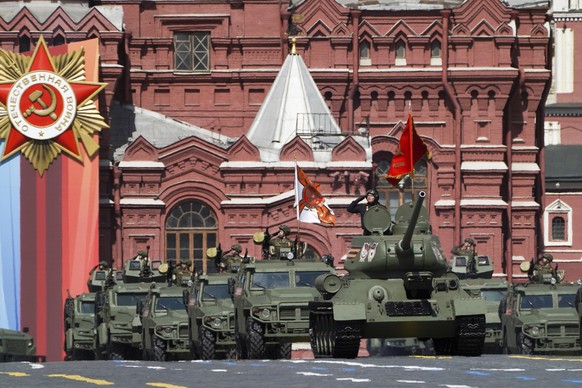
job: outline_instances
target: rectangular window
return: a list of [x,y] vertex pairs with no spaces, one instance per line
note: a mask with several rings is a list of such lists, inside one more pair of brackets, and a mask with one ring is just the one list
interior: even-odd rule
[[175,69],[181,71],[188,71],[207,72],[210,68],[210,34],[206,32],[195,32],[191,33],[183,32],[179,32],[174,35],[174,53]]

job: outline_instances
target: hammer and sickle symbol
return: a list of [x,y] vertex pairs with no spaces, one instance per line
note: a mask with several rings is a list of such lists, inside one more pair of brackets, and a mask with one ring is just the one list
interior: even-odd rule
[[36,109],[34,105],[32,105],[23,113],[24,117],[27,117],[34,113],[35,114],[41,116],[49,116],[51,119],[56,120],[57,116],[54,112],[56,108],[57,101],[55,93],[52,89],[47,86],[48,85],[42,84],[43,88],[48,91],[51,97],[51,101],[50,106],[47,106],[45,102],[41,98],[43,95],[43,91],[39,90],[34,91],[29,95],[29,99],[32,103],[37,102],[40,104],[43,109],[42,110]]

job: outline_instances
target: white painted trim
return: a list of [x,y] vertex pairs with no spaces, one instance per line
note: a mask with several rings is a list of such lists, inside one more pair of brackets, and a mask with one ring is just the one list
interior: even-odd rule
[[[543,217],[544,237],[544,246],[573,246],[573,231],[572,208],[559,198],[546,207]],[[551,240],[551,232],[550,215],[552,214],[559,214],[563,215],[567,224],[566,226],[567,230],[567,239],[564,241],[555,241]]]
[[160,162],[146,161],[121,161],[119,164],[119,168],[149,168],[164,169],[165,167],[164,163]]

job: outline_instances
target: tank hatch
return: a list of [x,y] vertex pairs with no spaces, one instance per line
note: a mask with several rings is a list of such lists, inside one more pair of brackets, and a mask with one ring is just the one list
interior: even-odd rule
[[387,208],[380,206],[374,206],[369,209],[365,212],[363,219],[363,226],[369,231],[373,234],[378,234],[382,235],[386,231],[388,230],[391,224],[391,218],[389,210]]

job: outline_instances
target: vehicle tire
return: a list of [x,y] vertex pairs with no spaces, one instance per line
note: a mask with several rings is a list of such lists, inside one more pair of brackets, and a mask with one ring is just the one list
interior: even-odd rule
[[532,355],[534,346],[533,340],[522,333],[518,333],[516,341],[520,351],[520,354],[528,355]]
[[201,359],[206,360],[214,360],[216,356],[216,347],[215,349],[216,342],[215,335],[209,330],[201,325],[199,332],[199,341],[201,345]]
[[238,357],[238,353],[236,349],[236,346],[230,346],[226,351],[225,355],[225,359],[228,360],[236,360]]
[[125,348],[122,344],[116,343],[109,343],[107,347],[107,351],[108,357],[106,357],[110,360],[125,360]]
[[165,362],[167,357],[166,352],[166,342],[162,340],[158,337],[154,335],[151,339],[151,347],[153,355],[153,360],[156,361],[161,362]]
[[265,356],[264,328],[258,323],[254,321],[251,317],[247,317],[246,323],[247,329],[246,347],[249,359],[263,359]]
[[291,359],[292,353],[292,343],[288,342],[283,342],[285,343],[280,343],[274,346],[272,350],[272,355],[273,359],[281,359],[286,360]]

